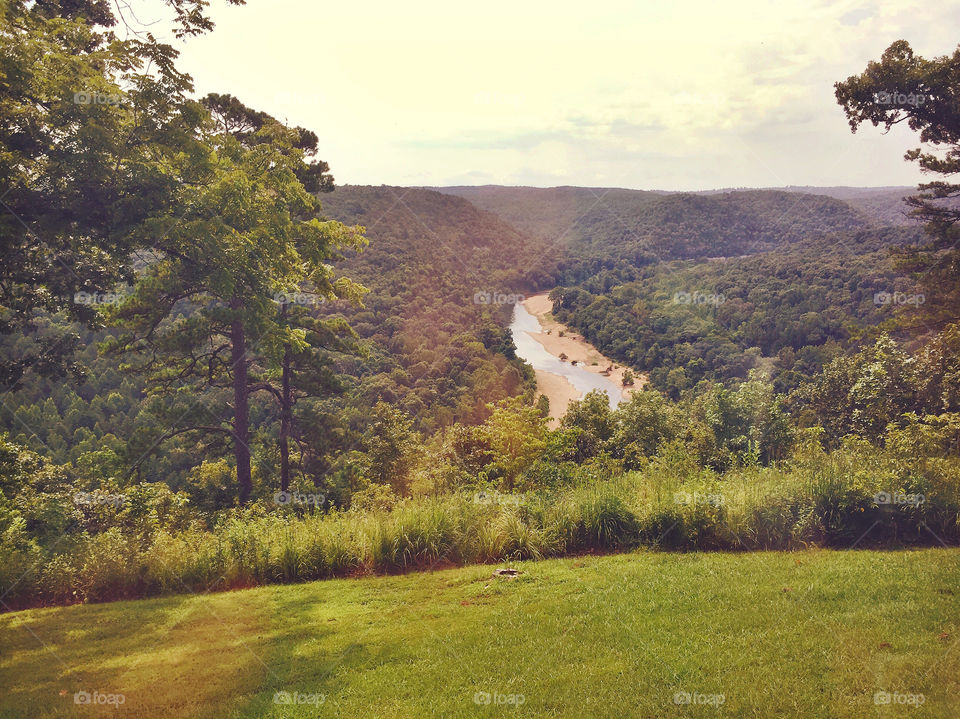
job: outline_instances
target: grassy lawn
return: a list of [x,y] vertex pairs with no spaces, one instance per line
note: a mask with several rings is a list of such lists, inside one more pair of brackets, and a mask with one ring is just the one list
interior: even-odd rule
[[[24,611],[0,616],[0,717],[415,717],[434,716],[627,717],[960,717],[960,550],[719,554],[640,553],[519,563],[517,578],[492,578],[493,565],[424,573],[268,587],[217,594]],[[76,705],[73,694],[84,690],[104,701],[125,701],[120,705]]]

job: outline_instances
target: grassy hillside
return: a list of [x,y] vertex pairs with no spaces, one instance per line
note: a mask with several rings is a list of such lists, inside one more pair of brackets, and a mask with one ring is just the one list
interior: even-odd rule
[[[664,554],[644,552],[513,564],[521,573],[515,578],[494,577],[492,565],[429,573],[262,588],[219,594],[19,612],[0,616],[1,717],[466,717],[471,716],[590,717],[955,717],[960,709],[960,665],[957,585],[960,581],[960,549],[890,553],[869,551],[726,554]],[[74,704],[76,691],[115,697],[123,705],[95,707]],[[275,704],[289,697],[301,704]]]

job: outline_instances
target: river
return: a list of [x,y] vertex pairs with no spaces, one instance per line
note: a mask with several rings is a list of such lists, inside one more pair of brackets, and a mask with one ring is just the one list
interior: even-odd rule
[[547,350],[533,335],[545,332],[538,318],[529,312],[523,303],[516,303],[514,310],[510,328],[518,356],[527,362],[536,370],[549,373],[566,379],[581,396],[597,388],[607,394],[612,410],[625,398],[623,388],[610,378],[589,369],[581,364],[573,365],[569,362],[562,361]]

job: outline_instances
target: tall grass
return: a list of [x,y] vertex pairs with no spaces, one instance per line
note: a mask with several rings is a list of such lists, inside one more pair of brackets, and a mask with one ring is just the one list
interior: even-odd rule
[[[778,468],[746,468],[718,476],[706,470],[653,462],[647,469],[612,480],[523,495],[496,495],[492,501],[461,494],[400,502],[393,510],[347,511],[298,515],[291,513],[241,514],[207,529],[194,527],[175,533],[160,529],[150,536],[126,535],[116,526],[98,534],[75,536],[55,553],[0,550],[0,577],[8,608],[211,590],[365,574],[422,570],[459,564],[510,561],[638,547],[721,550],[788,549],[816,545],[837,547],[953,543],[960,542],[960,474],[957,462],[945,460],[920,474],[893,463],[859,461],[854,454],[835,453]],[[879,492],[895,498],[923,495],[923,502],[875,502]]]

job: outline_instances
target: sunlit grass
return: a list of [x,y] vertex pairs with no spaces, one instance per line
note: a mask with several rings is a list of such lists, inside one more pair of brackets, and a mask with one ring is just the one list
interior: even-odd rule
[[[296,717],[550,716],[561,717],[695,716],[792,717],[954,717],[960,714],[960,549],[958,550],[692,554],[633,553],[516,563],[522,574],[514,579],[494,578],[492,565],[393,576],[347,579],[193,596],[19,612],[0,616],[1,716]],[[72,695],[81,690],[125,695],[120,709],[76,706]],[[921,707],[875,705],[877,691],[924,697]],[[676,693],[724,697],[721,705],[677,705]],[[275,704],[278,691],[316,699],[318,704]],[[475,704],[476,693],[486,692],[521,706]]]

